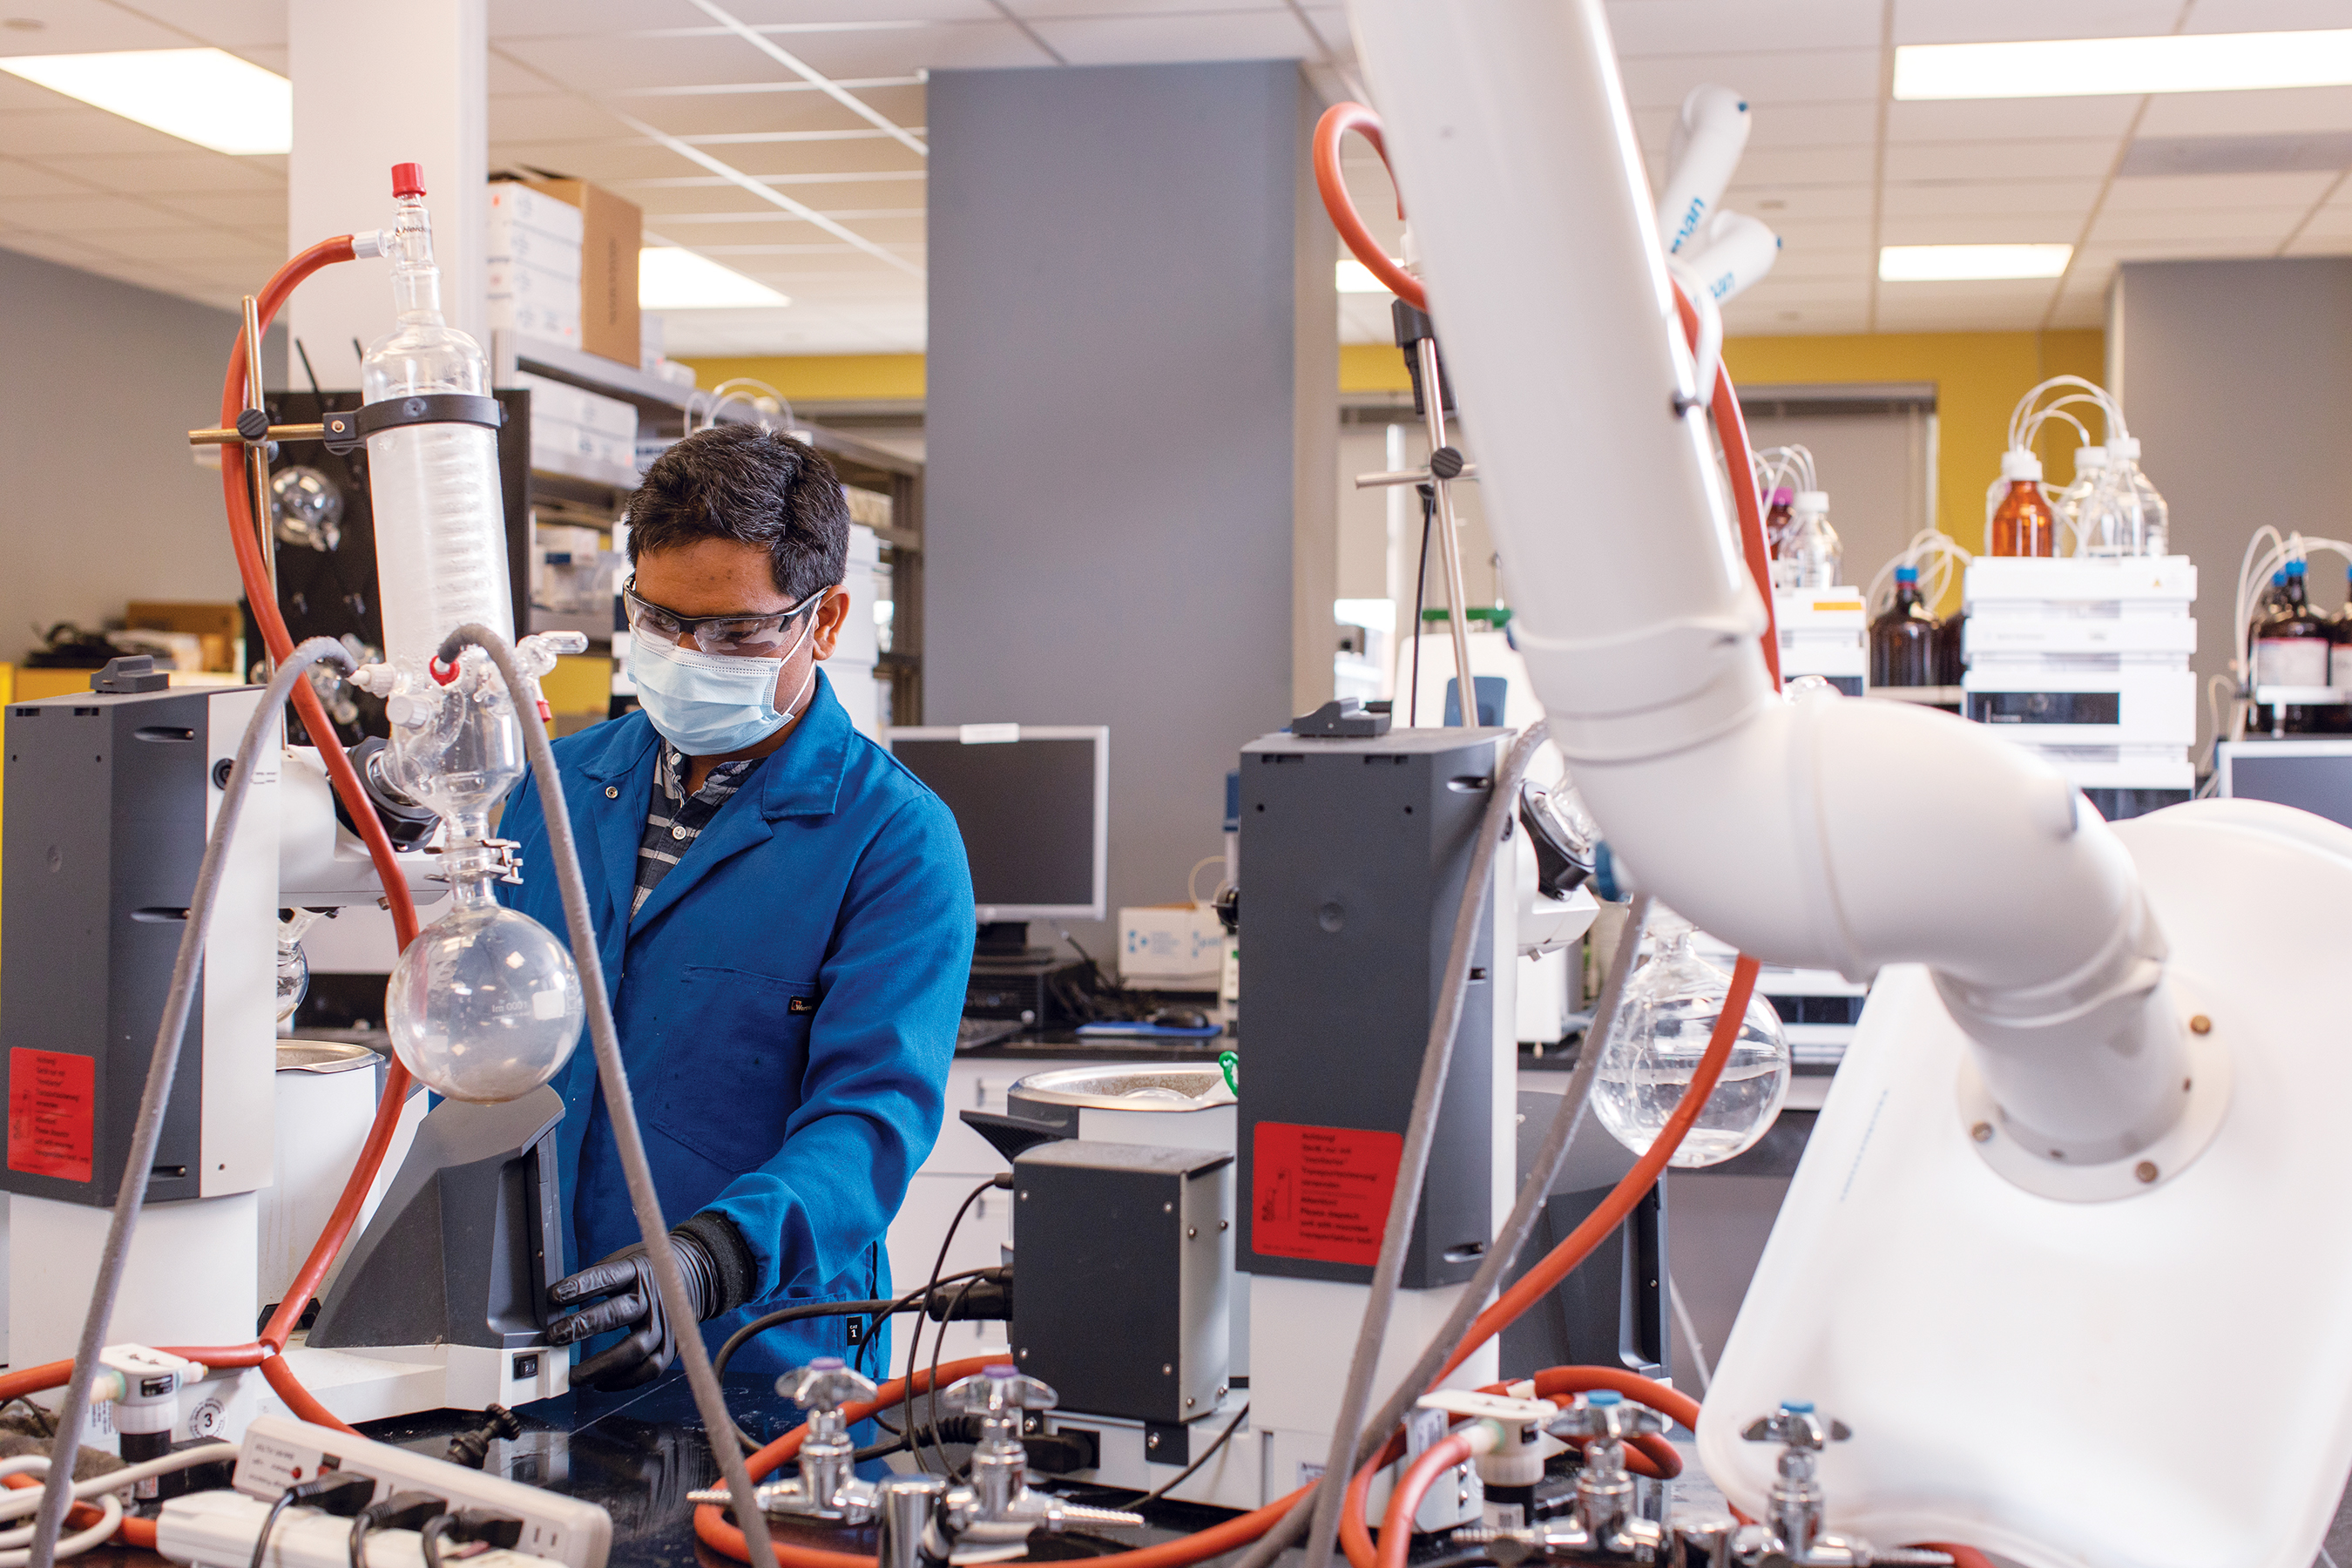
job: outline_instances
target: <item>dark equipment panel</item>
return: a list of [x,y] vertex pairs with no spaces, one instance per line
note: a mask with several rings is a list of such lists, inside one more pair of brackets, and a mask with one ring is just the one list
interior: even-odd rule
[[[89,693],[7,707],[4,833],[0,831],[0,900],[8,914],[0,930],[0,1097],[13,1089],[18,1052],[44,1052],[91,1059],[89,1180],[8,1168],[11,1157],[0,1154],[0,1190],[73,1204],[113,1205],[205,843],[208,778],[208,689],[110,695]],[[199,1196],[203,993],[201,975],[146,1197],[151,1202]]]
[[[1260,1200],[1278,1192],[1279,1173],[1269,1173],[1264,1194],[1255,1148],[1262,1123],[1404,1132],[1475,837],[1507,730],[1402,730],[1370,739],[1318,740],[1277,733],[1250,744],[1241,755],[1241,952],[1247,981],[1244,1031],[1248,1048],[1239,1128],[1241,1244],[1238,1266],[1246,1272],[1357,1282],[1370,1280],[1370,1265],[1265,1253],[1256,1247]],[[1495,955],[1491,915],[1482,910],[1465,1003],[1402,1282],[1413,1289],[1469,1279],[1493,1231],[1491,1181],[1494,965],[1515,958]]]

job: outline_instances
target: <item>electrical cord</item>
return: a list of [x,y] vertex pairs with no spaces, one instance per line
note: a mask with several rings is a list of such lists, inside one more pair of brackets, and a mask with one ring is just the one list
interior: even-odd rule
[[234,839],[260,757],[291,691],[307,688],[306,672],[314,663],[325,663],[349,675],[356,666],[339,642],[320,637],[290,650],[255,707],[238,744],[195,879],[110,1222],[53,1440],[52,1465],[36,1527],[34,1560],[45,1558],[63,1524],[74,1465],[89,1414],[89,1397],[146,1194],[146,1176],[155,1161],[219,892],[228,847]]
[[[870,1316],[876,1323],[899,1312],[917,1309],[929,1286],[892,1301],[871,1300],[840,1302],[800,1303],[771,1312],[739,1328],[712,1357],[714,1375],[723,1378],[727,1365],[746,1342],[760,1333],[786,1322],[821,1317],[844,1316]],[[757,1451],[761,1445],[751,1436],[739,1423],[731,1427],[746,1452]],[[940,1284],[977,1278],[991,1271],[977,1268],[947,1277]],[[900,1441],[886,1446],[886,1451],[894,1451],[903,1444],[903,1435],[894,1432]]]
[[1245,1401],[1241,1408],[1213,1442],[1175,1477],[1147,1493],[1129,1505],[1129,1511],[1136,1511],[1168,1496],[1172,1490],[1196,1474],[1229,1443],[1247,1418],[1250,1406]]
[[412,1491],[394,1494],[360,1510],[354,1517],[348,1539],[348,1568],[367,1568],[364,1548],[367,1536],[378,1530],[416,1530],[445,1509],[445,1500],[433,1494]]
[[[719,1434],[730,1429],[731,1419],[683,1279],[651,1172],[606,989],[595,929],[561,777],[534,686],[523,679],[506,639],[490,627],[468,623],[446,638],[438,652],[444,667],[454,665],[464,645],[479,647],[499,672],[521,727],[530,769],[536,784],[583,998],[601,1089],[648,1260],[666,1311],[682,1329],[677,1337],[680,1359],[706,1430]],[[731,1496],[749,1500],[755,1495],[739,1446],[722,1441],[711,1444]],[[773,1553],[763,1513],[754,1505],[738,1510],[751,1562],[766,1564]]]
[[1493,887],[1496,854],[1504,836],[1513,826],[1519,781],[1548,734],[1548,723],[1539,720],[1522,731],[1489,784],[1489,798],[1478,828],[1456,915],[1438,1001],[1431,1021],[1379,1254],[1316,1500],[1305,1568],[1322,1568],[1328,1562],[1345,1477],[1353,1471],[1371,1383],[1387,1333],[1435,1135],[1438,1109],[1461,1025],[1479,916]]
[[[945,1438],[942,1432],[937,1394],[940,1361],[948,1322],[955,1321],[976,1281],[967,1281],[959,1289],[956,1298],[934,1332],[929,1380],[934,1393],[928,1405],[928,1418],[931,1446],[942,1473],[953,1477],[959,1468],[950,1465],[945,1450]],[[919,1468],[921,1457],[918,1451],[917,1461]],[[926,1316],[931,1309],[927,1300]]]
[[[959,1205],[945,1234],[922,1295],[925,1318],[929,1315],[955,1236],[971,1207],[992,1190],[1009,1190],[1013,1184],[1011,1172],[991,1177],[972,1189]],[[919,1317],[908,1337],[906,1383],[911,1386],[919,1359],[924,1318]],[[910,1407],[907,1419],[907,1430],[911,1434],[920,1430],[917,1413]],[[926,1469],[919,1442],[908,1444],[919,1470]],[[935,1422],[937,1402],[935,1386],[929,1401]],[[944,1341],[946,1324],[941,1322],[937,1339]],[[937,1374],[938,1360],[935,1344],[933,1376]]]
[[[288,1506],[298,1503],[314,1507],[328,1514],[345,1517],[360,1512],[373,1496],[374,1482],[370,1477],[346,1472],[331,1472],[288,1486],[272,1503],[257,1533],[249,1568],[264,1568],[268,1544],[280,1516]],[[234,1446],[221,1445],[229,1455],[238,1452]]]
[[425,1568],[443,1568],[440,1548],[440,1538],[456,1523],[457,1515],[442,1511],[427,1521],[419,1528],[420,1548]]

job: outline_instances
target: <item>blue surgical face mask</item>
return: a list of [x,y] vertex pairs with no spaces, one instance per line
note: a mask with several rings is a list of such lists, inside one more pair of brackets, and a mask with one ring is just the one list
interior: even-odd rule
[[659,733],[689,757],[722,755],[748,749],[769,738],[786,724],[816,679],[814,659],[806,681],[783,710],[774,704],[775,687],[785,664],[812,637],[816,616],[812,613],[800,642],[785,656],[771,658],[720,656],[641,637],[631,640],[630,673],[649,720]]

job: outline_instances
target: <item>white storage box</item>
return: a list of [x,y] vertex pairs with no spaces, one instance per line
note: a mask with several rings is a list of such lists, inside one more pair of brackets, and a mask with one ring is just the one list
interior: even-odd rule
[[515,383],[531,392],[534,424],[542,420],[575,426],[597,435],[612,437],[634,444],[637,433],[638,416],[635,405],[528,373],[518,373]]
[[577,303],[567,312],[541,302],[518,300],[512,294],[491,294],[488,300],[488,324],[493,329],[509,330],[522,336],[578,350],[581,339],[581,320]]
[[[488,187],[488,226],[494,237],[503,229],[527,229],[558,242],[567,242],[574,252],[580,250],[584,234],[583,208],[515,181],[494,181]],[[491,255],[504,254],[493,247]]]
[[1214,910],[1186,903],[1121,909],[1118,968],[1122,983],[1157,989],[1212,992],[1219,986],[1226,939]]
[[493,258],[487,267],[487,292],[492,296],[508,296],[576,313],[582,309],[582,285],[579,277],[516,261]]

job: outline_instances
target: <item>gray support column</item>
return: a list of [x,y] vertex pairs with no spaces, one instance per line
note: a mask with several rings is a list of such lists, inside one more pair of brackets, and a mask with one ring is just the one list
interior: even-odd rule
[[[2345,497],[2352,492],[2352,259],[2294,258],[2125,264],[2120,268],[2108,301],[2108,386],[2121,396],[2131,433],[2142,442],[2141,466],[2168,503],[2171,550],[2195,558],[2199,570],[2197,672],[2200,756],[2212,731],[2204,693],[2210,677],[2227,674],[2236,577],[2252,531],[2267,521],[2284,532],[2346,538]],[[2342,563],[2323,556],[2313,566],[2313,599],[2330,614],[2345,597]]]
[[1180,900],[1189,867],[1218,850],[1223,781],[1242,744],[1329,696],[1335,643],[1337,351],[1333,235],[1315,202],[1307,141],[1318,106],[1294,61],[935,73],[931,78],[925,624],[926,722],[1107,723],[1112,727],[1111,905]]

